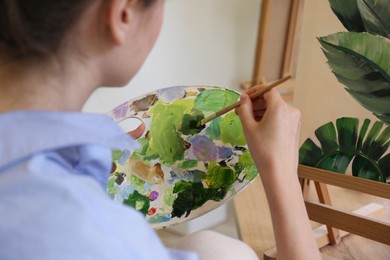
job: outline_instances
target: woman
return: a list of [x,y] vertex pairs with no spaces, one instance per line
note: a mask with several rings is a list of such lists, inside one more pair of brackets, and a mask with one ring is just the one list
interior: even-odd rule
[[[126,84],[138,71],[154,44],[161,28],[164,0],[0,0],[0,133],[1,139],[0,156],[0,259],[198,259],[195,253],[165,248],[143,218],[135,210],[113,203],[105,194],[105,188],[111,164],[111,149],[135,149],[136,143],[127,136],[106,116],[80,113],[81,108],[94,90],[101,86],[121,86]],[[247,95],[242,95],[242,107],[236,111],[241,117],[250,148],[265,184],[275,226],[276,237],[280,258],[285,257],[300,259],[318,257],[296,178],[297,140],[299,120],[299,113],[286,106],[277,93],[273,91],[266,95],[264,100],[258,100],[252,104]],[[197,251],[200,257],[216,259],[206,250],[211,246],[233,257],[238,251],[245,260],[255,258],[254,253],[243,243],[215,234],[206,232],[185,238],[179,247]],[[267,134],[270,138],[263,140],[257,137]],[[294,234],[302,234],[298,239]],[[218,255],[225,260],[226,255]]]

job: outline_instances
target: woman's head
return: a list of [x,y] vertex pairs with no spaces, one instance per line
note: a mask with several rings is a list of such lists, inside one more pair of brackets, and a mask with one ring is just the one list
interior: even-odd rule
[[[56,56],[64,49],[68,47],[66,43],[72,42],[72,47],[82,47],[89,50],[96,46],[89,46],[93,42],[101,47],[104,43],[112,43],[112,49],[120,48],[126,53],[123,49],[127,48],[129,62],[141,64],[131,64],[135,67],[140,66],[148,53],[156,38],[161,24],[161,5],[160,0],[27,0],[0,0],[0,58],[10,59],[14,61],[35,60],[44,60],[49,57]],[[88,35],[90,39],[84,39],[80,36]],[[79,26],[87,30],[76,30]],[[71,34],[76,31],[84,35]],[[94,6],[92,13],[87,11]],[[131,55],[139,56],[132,60]],[[110,53],[110,48],[105,50]],[[83,19],[88,16],[96,16]],[[79,24],[83,22],[89,24]]]

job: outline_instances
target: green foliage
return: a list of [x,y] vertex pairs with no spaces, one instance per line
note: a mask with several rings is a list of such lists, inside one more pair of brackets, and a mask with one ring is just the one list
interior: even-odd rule
[[172,217],[180,217],[185,213],[187,218],[191,211],[200,207],[209,200],[220,201],[226,196],[227,192],[227,188],[204,188],[202,183],[198,182],[187,182],[181,181],[176,183],[173,190],[173,194],[176,194],[177,196],[173,203]]
[[377,181],[390,183],[390,154],[383,156],[390,145],[390,127],[384,127],[383,122],[376,121],[369,131],[370,120],[366,119],[359,130],[359,120],[355,118],[339,118],[336,122],[336,128],[331,121],[315,130],[315,134],[321,146],[316,145],[310,138],[304,142],[299,151],[299,163],[305,165],[341,173],[345,173],[352,161],[352,175]]
[[328,0],[333,11],[345,27],[349,32],[338,33],[318,38],[321,44],[330,66],[338,81],[344,85],[348,93],[364,107],[375,114],[376,118],[390,125],[390,24],[390,5],[388,0]]
[[361,15],[365,27],[365,31],[373,34],[377,34],[389,38],[390,36],[390,21],[389,17],[390,11],[390,6],[389,1],[381,0],[357,0],[357,5]]
[[365,27],[361,16],[358,7],[356,0],[329,0],[332,10],[339,19],[344,26],[348,31],[360,32],[365,31]]
[[146,215],[150,206],[150,203],[149,198],[141,194],[136,190],[131,194],[129,195],[128,199],[124,200],[123,203],[132,207],[139,211],[145,215]]
[[366,33],[342,32],[319,38],[321,44],[324,52],[328,60],[328,63],[340,83],[344,84],[348,93],[352,96],[364,107],[375,114],[381,120],[390,125],[390,40],[381,36]]

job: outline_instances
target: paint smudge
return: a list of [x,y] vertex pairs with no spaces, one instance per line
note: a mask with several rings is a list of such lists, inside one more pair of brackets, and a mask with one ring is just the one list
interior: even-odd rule
[[221,159],[227,159],[231,158],[234,154],[233,153],[233,149],[230,147],[222,146],[224,147],[218,147],[218,152],[220,160]]
[[163,171],[160,163],[156,163],[152,165],[146,162],[144,162],[140,160],[133,156],[128,161],[126,165],[127,165],[127,169],[128,171],[147,183],[154,184],[164,183],[164,173]]
[[150,201],[154,201],[158,198],[159,194],[157,191],[152,191],[149,195],[149,199]]
[[190,114],[185,114],[184,113],[182,122],[179,126],[178,130],[184,134],[185,135],[194,135],[200,133],[205,127],[206,126],[201,124],[201,120],[204,119],[204,115],[201,111],[194,109],[196,110],[192,110]]
[[115,119],[119,119],[122,118],[126,116],[128,112],[130,102],[125,102],[125,103],[119,106],[112,111],[112,114]]
[[237,176],[236,172],[231,169],[230,167],[226,166],[222,166],[214,163],[210,163],[208,172],[207,173],[205,180],[209,188],[227,188],[231,186],[235,181],[237,177]]
[[157,90],[157,95],[159,100],[165,103],[171,103],[176,100],[182,98],[186,95],[185,87],[181,86],[180,87],[170,88],[163,89]]
[[[258,176],[258,172],[252,157],[249,151],[250,150],[245,150],[239,157],[238,163],[234,166],[236,170],[237,174],[243,173],[243,178],[248,179],[246,180],[251,181],[253,180]],[[238,169],[239,171],[238,173],[237,171]]]
[[179,132],[177,132],[178,125],[182,122],[183,115],[191,112],[193,105],[193,100],[183,100],[179,99],[170,104],[166,104],[159,101],[150,109],[150,113],[154,118],[150,125],[150,138],[148,150],[146,154],[157,154],[160,161],[166,165],[169,166],[176,162],[184,159],[184,153],[186,149],[184,140]]
[[188,217],[192,210],[196,209],[203,205],[206,202],[210,200],[219,201],[225,197],[227,190],[223,188],[204,188],[202,183],[196,183],[180,181],[175,184],[173,191],[174,194],[177,194],[177,197],[173,204],[172,217],[176,217],[181,218],[185,213],[185,217]]
[[195,108],[202,111],[212,113],[217,111],[233,103],[238,100],[239,96],[239,94],[233,91],[229,90],[216,89],[212,89],[210,90],[206,90],[202,92],[196,97],[195,102]]
[[207,136],[203,135],[197,135],[190,139],[190,141],[192,145],[193,153],[195,156],[197,160],[205,162],[208,161],[216,161],[218,158],[219,152],[218,148]]
[[212,120],[205,132],[206,132],[206,135],[212,140],[217,140],[220,138],[221,130],[221,126],[220,126],[222,119],[223,118],[219,117],[213,120]]
[[221,124],[221,132],[220,139],[226,144],[230,144],[233,146],[241,146],[246,145],[246,140],[245,138],[240,120],[237,115],[233,112],[226,114],[223,118],[220,124]]
[[131,109],[135,111],[136,112],[145,111],[149,109],[157,100],[157,98],[155,94],[151,94],[153,95],[149,95],[141,99],[135,101],[131,103]]
[[136,190],[131,194],[130,194],[128,198],[127,199],[123,201],[123,203],[132,207],[139,211],[145,215],[147,214],[149,209],[150,205],[149,199],[145,196],[141,194]]
[[191,219],[214,208],[227,198],[232,196],[249,182],[257,176],[257,171],[246,145],[239,118],[232,112],[215,119],[201,128],[197,128],[198,122],[206,116],[238,100],[239,94],[233,91],[224,89],[194,86],[189,88],[185,87],[174,87],[157,91],[133,102],[128,102],[114,110],[118,116],[124,116],[116,121],[131,117],[143,118],[146,128],[146,132],[138,141],[140,147],[130,155],[129,151],[113,151],[114,166],[108,180],[107,193],[117,201],[131,206],[142,212],[153,227],[159,228],[182,222],[187,219]]

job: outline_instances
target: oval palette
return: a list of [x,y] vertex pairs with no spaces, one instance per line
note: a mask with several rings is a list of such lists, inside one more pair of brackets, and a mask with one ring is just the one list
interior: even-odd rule
[[157,229],[188,221],[213,210],[234,196],[251,182],[258,174],[257,170],[248,150],[244,136],[238,116],[232,111],[202,126],[198,124],[201,119],[235,102],[239,99],[240,94],[232,90],[218,87],[206,86],[176,86],[155,91],[138,98],[129,101],[112,110],[109,114],[118,124],[130,119],[137,118],[144,126],[144,130],[138,139],[140,146],[136,151],[113,151],[113,169],[108,182],[107,192],[116,201],[133,207],[142,213],[153,228]]

